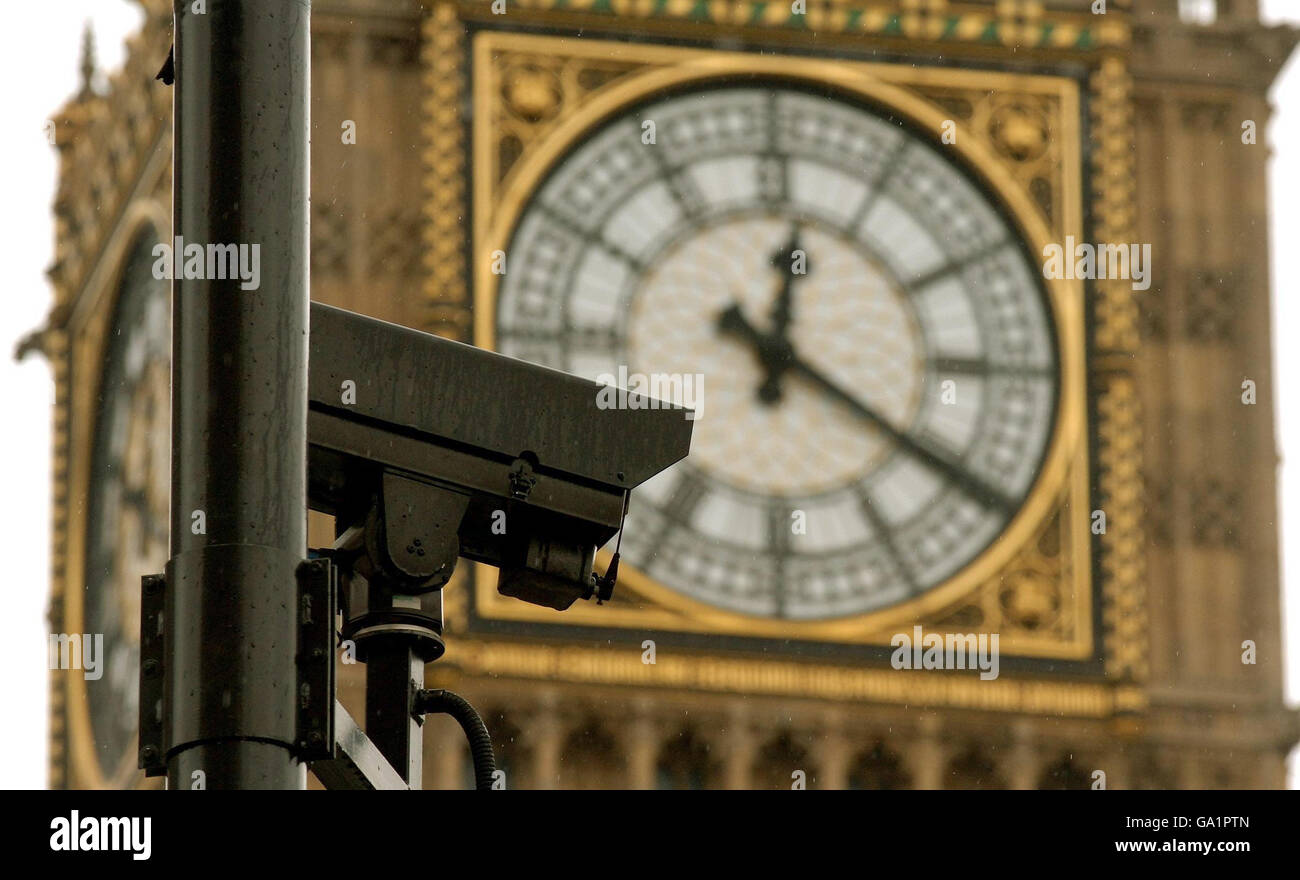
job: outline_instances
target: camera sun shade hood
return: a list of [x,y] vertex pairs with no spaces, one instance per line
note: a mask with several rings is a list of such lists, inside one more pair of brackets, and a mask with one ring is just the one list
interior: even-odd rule
[[599,383],[415,330],[313,302],[310,315],[309,394],[309,494],[312,508],[332,513],[344,500],[360,469],[378,467],[407,474],[474,497],[524,500],[533,512],[555,514],[599,546],[617,530],[624,493],[688,455],[692,426],[687,409],[642,396],[640,409],[603,409],[598,406]]

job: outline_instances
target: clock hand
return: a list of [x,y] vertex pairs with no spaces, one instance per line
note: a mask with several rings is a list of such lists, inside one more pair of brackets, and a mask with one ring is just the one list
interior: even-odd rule
[[[788,368],[793,353],[789,341],[775,334],[761,332],[750,323],[743,313],[738,303],[733,302],[729,307],[719,314],[716,323],[717,330],[724,335],[732,335],[752,345],[756,355],[767,376],[779,375]],[[763,399],[762,389],[769,381],[765,379],[764,386],[760,386],[760,399]],[[769,403],[774,401],[764,400]]]
[[799,239],[800,227],[795,223],[791,229],[789,240],[771,256],[772,265],[781,271],[781,286],[773,305],[771,320],[774,333],[785,338],[792,317],[792,298],[794,283],[797,276],[793,269],[794,253],[800,249]]
[[730,305],[717,316],[716,327],[720,333],[735,335],[757,346],[761,344],[763,336],[745,317],[738,303],[733,301]]
[[[795,253],[800,250],[800,226],[796,223],[791,226],[789,240],[771,256],[772,265],[781,272],[781,284],[770,313],[772,328],[770,336],[781,341],[789,349],[789,328],[793,315],[793,295],[796,278],[793,265]],[[787,355],[784,350],[774,348],[769,358],[764,361],[765,377],[758,390],[759,399],[771,406],[781,399],[781,377],[787,366]]]
[[781,398],[780,378],[788,368],[792,352],[788,331],[793,315],[793,296],[796,274],[793,270],[794,253],[799,250],[799,225],[793,224],[788,241],[771,256],[772,265],[782,270],[781,283],[770,314],[772,331],[764,334],[753,327],[744,316],[738,304],[734,302],[718,316],[717,327],[720,332],[736,335],[752,344],[764,370],[764,378],[757,391],[759,399],[769,405],[777,403]]
[[[1017,505],[1001,492],[965,469],[938,450],[900,430],[875,409],[848,392],[798,356],[788,342],[760,332],[745,317],[738,304],[734,303],[718,315],[717,326],[720,332],[737,337],[754,345],[760,360],[769,369],[788,370],[798,373],[866,420],[913,456],[946,476],[971,497],[985,505],[1011,514]],[[779,360],[771,359],[764,352],[778,346],[784,354]]]
[[791,351],[790,369],[806,378],[869,422],[898,445],[933,469],[942,473],[956,484],[969,496],[988,507],[992,507],[1009,514],[1015,511],[1016,504],[1003,493],[964,468],[944,453],[900,430],[874,408],[849,393]]

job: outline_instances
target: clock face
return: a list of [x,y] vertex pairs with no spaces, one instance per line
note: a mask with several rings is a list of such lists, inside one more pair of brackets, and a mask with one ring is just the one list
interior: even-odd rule
[[154,237],[141,236],[129,254],[104,348],[90,476],[83,626],[86,633],[103,635],[102,677],[85,683],[95,748],[103,778],[111,785],[124,785],[135,773],[141,576],[162,572],[168,558],[169,464],[169,361],[170,345],[168,284],[152,277]]
[[1054,431],[1058,380],[1055,334],[1040,276],[1006,217],[937,142],[855,103],[778,84],[702,89],[665,98],[613,117],[559,163],[526,207],[509,243],[496,311],[497,348],[507,354],[586,376],[627,373],[703,376],[701,402],[690,457],[634,491],[622,549],[625,561],[667,588],[719,608],[756,617],[825,620],[867,613],[923,595],[971,563],[1005,529],[1030,492]]

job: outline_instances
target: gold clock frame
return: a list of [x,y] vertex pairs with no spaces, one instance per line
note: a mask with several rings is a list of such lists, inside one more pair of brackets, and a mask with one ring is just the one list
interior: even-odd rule
[[[832,84],[901,113],[931,132],[946,117],[957,119],[957,145],[966,161],[1007,206],[1031,247],[1083,233],[1084,200],[1094,221],[1088,235],[1104,241],[1131,241],[1133,209],[1128,150],[1132,124],[1127,67],[1128,21],[1122,8],[1095,25],[1095,38],[1062,45],[1023,40],[1025,34],[1081,34],[1090,16],[1037,10],[1032,27],[986,7],[938,3],[962,22],[944,32],[966,44],[945,47],[953,58],[1010,58],[1007,46],[1019,46],[1018,59],[1057,60],[1065,53],[1087,75],[1083,81],[1049,74],[920,67],[620,41],[599,44],[599,27],[678,37],[743,33],[753,44],[808,45],[809,32],[791,32],[771,23],[690,20],[679,3],[656,4],[664,21],[600,19],[577,4],[534,0],[502,22],[465,3],[438,2],[426,23],[429,299],[435,331],[490,346],[495,291],[487,253],[500,246],[532,189],[569,144],[617,108],[657,90],[689,80],[755,72]],[[1121,689],[1089,692],[1084,705],[1058,691],[1058,711],[1101,715],[1142,704],[1140,692],[1126,686],[1146,678],[1145,601],[1142,584],[1139,425],[1136,390],[1128,355],[1136,341],[1133,293],[1124,282],[1084,284],[1051,283],[1062,346],[1061,406],[1049,460],[1014,528],[977,560],[984,583],[971,570],[915,601],[854,619],[791,625],[724,613],[630,573],[621,578],[628,592],[647,600],[645,607],[573,608],[561,614],[499,597],[491,569],[472,571],[467,589],[446,591],[447,627],[458,634],[457,662],[465,672],[618,684],[644,678],[600,649],[505,641],[470,628],[469,602],[479,618],[537,624],[529,636],[565,638],[562,627],[574,625],[882,644],[900,623],[920,623],[933,631],[1001,631],[1003,654],[1090,663]],[[501,61],[484,53],[504,47],[562,60],[583,56],[594,63],[596,83],[559,98],[574,102],[575,111],[532,126],[522,148],[504,169],[485,126],[499,110]],[[987,130],[953,109],[972,88],[1000,94],[1057,95],[1061,121],[1054,142],[1062,169],[1052,187],[1050,211],[1029,195],[1029,175],[988,143]],[[969,622],[1006,586],[993,561],[1000,553],[1016,558],[1016,538],[1030,557],[1043,541],[1071,547],[1070,563],[1039,579],[1055,582],[1073,616],[1071,633],[1042,635]],[[705,650],[688,656],[697,668],[718,666],[722,689],[746,692],[772,661],[718,656]],[[952,687],[934,695],[932,703],[1015,708],[1022,699],[962,696]],[[933,48],[938,39],[913,24],[882,35],[882,43]],[[1081,98],[1090,92],[1091,189],[1083,192]],[[898,672],[832,666],[827,667],[863,680],[845,688],[890,691],[876,675]],[[520,24],[585,26],[581,40],[514,31]],[[1100,536],[1090,534],[1087,517],[1095,506],[1105,510],[1110,528]],[[804,681],[802,693],[845,696],[847,690]],[[472,240],[450,227],[449,217],[474,217]],[[881,1],[862,4],[875,14],[908,5]],[[467,127],[456,108],[472,100],[474,125]],[[852,1],[827,0],[822,6],[841,13]],[[848,32],[831,27],[817,36],[842,37]],[[466,193],[463,174],[473,168],[472,190]],[[1084,360],[1084,333],[1091,329],[1091,345]],[[1024,512],[1039,513],[1036,532]],[[724,4],[708,2],[691,8],[721,9]]]
[[[101,367],[130,246],[143,228],[152,227],[164,239],[171,224],[171,210],[156,197],[131,201],[124,217],[106,244],[100,266],[90,278],[70,322],[70,358],[73,375],[92,377],[71,387],[71,408],[82,415],[69,441],[70,449],[68,482],[72,498],[89,499],[91,453],[98,428],[95,404],[101,378]],[[78,788],[113,789],[142,780],[134,747],[122,756],[112,774],[106,774],[94,751],[95,740],[84,679],[74,669],[52,673],[63,680],[63,694],[69,727],[71,777]],[[89,511],[74,511],[67,533],[64,584],[62,595],[62,627],[69,633],[84,632],[85,561]],[[161,179],[167,167],[166,154],[157,151],[146,174],[154,173]]]

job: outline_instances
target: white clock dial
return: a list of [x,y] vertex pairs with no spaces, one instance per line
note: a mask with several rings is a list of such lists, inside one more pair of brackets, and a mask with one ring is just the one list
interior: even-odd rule
[[[921,595],[972,562],[1004,529],[1029,493],[1053,432],[1057,394],[1057,353],[1046,295],[1019,239],[990,199],[942,150],[910,129],[847,100],[774,84],[707,88],[659,100],[610,120],[560,162],[526,207],[508,246],[510,273],[502,278],[496,312],[498,346],[504,353],[591,377],[618,372],[703,375],[704,403],[689,458],[635,491],[622,551],[627,562],[672,590],[721,608],[756,616],[808,620],[863,614]],[[646,120],[655,122],[656,143],[643,143]]]

